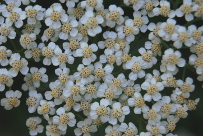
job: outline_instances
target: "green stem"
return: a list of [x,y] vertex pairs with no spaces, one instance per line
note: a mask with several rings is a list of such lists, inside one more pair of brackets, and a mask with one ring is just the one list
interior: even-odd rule
[[187,26],[186,27],[192,24],[197,21],[202,20],[202,18],[197,18],[195,19],[191,21],[190,21],[183,26]]
[[186,67],[187,69],[186,65],[183,70],[182,79],[183,81],[185,79]]
[[194,67],[188,64],[187,63],[185,67],[192,71],[192,72],[196,72],[195,71]]
[[170,48],[167,43],[163,40],[161,38],[161,42],[166,49],[169,49]]
[[12,42],[14,41],[10,39],[10,41],[12,45],[13,49],[14,47],[15,52],[19,52],[18,51],[16,47],[14,42]]

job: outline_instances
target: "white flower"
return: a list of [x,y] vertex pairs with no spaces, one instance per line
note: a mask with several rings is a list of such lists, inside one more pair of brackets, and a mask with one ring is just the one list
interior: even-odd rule
[[85,134],[82,136],[90,136],[90,132],[96,132],[97,130],[97,129],[96,125],[92,125],[92,119],[90,118],[88,118],[83,121],[79,121],[77,124],[78,129],[77,127],[74,131],[74,132],[76,136],[81,136],[79,135]]
[[159,136],[157,135],[165,134],[166,130],[166,128],[160,123],[162,122],[157,122],[149,120],[147,125],[146,128],[150,133],[150,135],[148,136],[153,136],[154,135]]
[[29,2],[34,2],[35,4],[36,0],[18,0],[21,1],[23,5],[29,5],[31,3]]
[[80,81],[82,85],[83,84],[84,85],[90,83],[94,80],[94,75],[93,77],[92,73],[94,69],[94,66],[92,65],[84,66],[83,64],[79,64],[77,68],[78,72],[75,72],[73,76],[74,76],[75,79]]
[[94,65],[94,76],[95,80],[94,78],[95,81],[100,81],[102,78],[104,81],[105,76],[111,73],[112,73],[113,69],[113,66],[112,65],[108,65],[108,63],[103,69],[102,63],[98,62],[97,61]]
[[140,29],[141,33],[142,31],[143,33],[147,31],[147,25],[146,25],[149,21],[147,16],[141,16],[141,13],[138,11],[134,11],[133,16],[134,16],[134,20],[133,21],[135,26]]
[[145,113],[148,109],[148,106],[146,106],[145,101],[141,94],[142,93],[136,92],[135,91],[134,96],[133,98],[129,98],[128,101],[128,105],[132,107],[136,107],[134,109],[134,113],[137,114],[141,114],[141,112]]
[[51,4],[53,5],[45,11],[45,23],[47,26],[51,26],[55,29],[59,28],[61,27],[61,23],[60,21],[64,22],[68,21],[68,16],[63,8],[60,3],[53,3],[55,4]]
[[44,95],[47,100],[52,100],[50,99],[54,98],[54,103],[55,105],[59,105],[63,102],[62,93],[62,88],[59,87],[60,83],[57,79],[55,82],[51,82],[49,85],[49,89],[50,87],[51,91],[46,91]]
[[40,60],[40,58],[42,54],[42,48],[46,46],[45,45],[44,43],[41,43],[38,45],[34,42],[32,46],[32,49],[30,50],[26,50],[24,53],[26,58],[30,59],[31,58],[32,58],[36,61],[34,62],[39,62]]
[[115,6],[117,5],[110,5],[108,9],[109,9],[109,13],[106,14],[106,18],[107,22],[106,20],[106,25],[112,28],[115,27],[116,24],[121,25],[124,21],[124,16],[123,18],[124,13],[123,9],[120,7]]
[[100,102],[101,103],[95,102],[91,105],[90,117],[93,119],[95,119],[100,118],[103,123],[107,122],[109,119],[110,108],[108,107],[109,103],[109,101],[105,99],[101,99]]
[[86,92],[84,96],[85,100],[92,100],[93,98],[96,99],[97,97],[97,91],[100,85],[100,82],[96,82],[93,84],[89,84],[85,86],[86,88],[85,92]]
[[55,81],[59,81],[62,88],[67,86],[71,80],[74,80],[72,78],[74,77],[69,75],[70,71],[70,69],[65,67],[63,69],[59,68],[55,69],[55,73],[58,77],[59,78]]
[[28,33],[28,34],[35,33],[33,34],[38,35],[40,33],[41,29],[40,29],[42,26],[40,22],[41,21],[38,21],[34,24],[26,24],[24,25],[24,29],[22,31],[23,34]]
[[[77,108],[80,109],[77,111],[82,111],[85,116],[89,116],[91,103],[91,100],[85,100],[83,97],[82,100],[81,99],[80,103]],[[95,124],[94,123],[94,125],[95,125]]]
[[82,63],[85,65],[89,65],[90,63],[95,61],[96,59],[96,55],[92,52],[96,52],[98,49],[97,45],[95,44],[88,45],[86,42],[81,42],[80,47],[82,47],[76,50],[76,54],[74,55],[79,56],[83,56]]
[[194,65],[194,66],[196,69],[196,71],[199,71],[199,68],[201,71],[202,66],[203,68],[203,62],[202,64],[203,60],[203,54],[199,54],[199,55],[192,54],[189,58],[189,63],[190,65]]
[[180,67],[184,67],[186,62],[185,59],[181,58],[179,57],[181,57],[181,53],[179,51],[175,51],[171,48],[170,48],[166,50],[165,51],[163,57],[162,55],[162,60],[161,71],[164,72],[167,70],[170,71],[174,71],[178,68],[175,66],[178,65]]
[[176,116],[180,118],[186,118],[188,115],[187,110],[188,112],[188,108],[186,104],[182,105],[177,105],[177,107]]
[[65,3],[66,1],[66,7],[67,5],[68,9],[74,7],[75,7],[75,3],[76,3],[80,0],[70,0],[72,1],[66,0],[58,0],[62,3]]
[[147,50],[151,50],[153,54],[154,57],[158,56],[157,55],[161,56],[162,52],[161,51],[162,47],[160,43],[159,42],[157,43],[153,43],[149,41],[146,41],[145,43],[145,47]]
[[162,15],[162,16],[171,18],[175,17],[175,11],[171,10],[170,7],[170,2],[163,0],[160,1],[160,6],[162,7],[158,8],[160,7],[155,7],[153,10],[153,12],[155,16]]
[[139,84],[135,84],[133,80],[128,80],[127,83],[128,83],[126,87],[124,88],[123,93],[120,97],[121,99],[125,101],[125,100],[129,99],[127,98],[133,96],[135,92],[140,92],[141,90],[141,88]]
[[109,89],[114,90],[112,91],[116,92],[117,95],[120,95],[122,92],[123,88],[127,86],[128,83],[126,79],[125,80],[125,75],[122,73],[121,73],[116,77],[118,78],[113,78],[115,77],[111,74],[108,74],[105,78],[104,82],[109,86]]
[[143,5],[143,9],[141,10],[141,14],[144,15],[148,15],[150,18],[155,16],[153,12],[153,8],[158,6],[159,4],[159,0],[145,0],[145,4]]
[[122,55],[119,51],[119,53],[115,53],[113,49],[105,49],[104,51],[104,55],[100,55],[100,62],[103,63],[108,63],[107,66],[108,64],[113,66],[114,62],[115,63],[118,65],[122,64],[120,63],[122,62],[118,60],[121,60],[120,57]]
[[71,80],[63,90],[63,94],[65,97],[69,97],[72,96],[75,101],[80,101],[81,99],[81,95],[84,95],[85,91],[85,87],[81,85],[75,85]]
[[[173,132],[171,131],[175,130],[176,126],[177,121],[178,122],[180,118],[176,116],[170,115],[167,117],[167,121],[163,121],[162,125],[163,123],[166,128],[166,132],[168,133],[169,131]],[[172,135],[166,135],[169,136],[174,136]]]
[[27,104],[29,113],[34,113],[39,105],[41,100],[42,100],[43,97],[42,96],[39,92],[38,94],[36,90],[31,90],[33,91],[29,91],[29,96],[26,101],[26,106]]
[[103,6],[103,0],[86,0],[81,2],[81,6],[82,8],[86,8],[88,10],[89,9],[91,9],[95,8],[97,10],[101,9]]
[[160,113],[163,119],[168,117],[170,114],[174,114],[176,111],[176,104],[171,103],[171,98],[168,96],[163,96],[162,99],[155,104],[157,109],[159,109],[161,112]]
[[132,5],[134,10],[137,11],[142,7],[143,7],[143,6],[145,2],[144,0],[132,0],[134,1],[130,0],[124,0],[124,4],[129,5],[127,6]]
[[141,55],[143,60],[144,60],[147,66],[147,68],[150,68],[157,63],[157,61],[156,57],[151,56],[153,55],[153,54],[151,50],[146,50],[145,48],[141,47],[138,51]]
[[99,87],[97,94],[97,96],[101,98],[102,97],[103,97],[108,100],[109,100],[110,105],[112,103],[112,99],[117,98],[119,97],[122,92],[122,90],[120,91],[115,91],[111,88],[110,90],[109,86],[105,83],[102,83]]
[[161,40],[159,34],[158,36],[158,32],[161,28],[160,27],[161,23],[159,22],[156,24],[152,22],[148,25],[148,29],[151,31],[148,36],[149,40],[151,40],[152,43],[156,44],[160,44]]
[[8,24],[5,24],[5,23],[1,25],[0,30],[0,35],[1,33],[0,38],[0,42],[1,44],[6,42],[7,41],[7,37],[10,39],[15,39],[16,35],[16,33],[13,27],[12,26],[8,26]]
[[49,126],[48,124],[46,127],[46,135],[49,136],[56,136],[65,135],[66,133],[66,131],[63,131],[58,128],[60,126],[58,124],[54,124],[53,120],[51,117],[48,121]]
[[184,83],[182,80],[177,80],[177,86],[181,88],[180,89],[184,95],[190,95],[186,93],[190,93],[194,91],[195,87],[195,85],[193,85],[193,79],[189,77],[187,77]]
[[54,115],[55,114],[55,110],[54,106],[55,106],[54,102],[52,101],[41,100],[40,102],[40,106],[37,108],[38,114],[42,114],[46,120],[49,120],[49,115],[47,114]]
[[4,46],[0,46],[0,54],[1,54],[0,58],[0,62],[1,66],[7,66],[9,62],[7,58],[8,57],[10,57],[12,53],[12,51],[8,49],[7,51],[7,48]]
[[174,88],[176,89],[172,91],[174,92],[171,94],[171,99],[173,103],[181,104],[186,103],[187,103],[186,97],[187,98],[189,98],[190,94],[188,93],[182,93],[182,91],[178,88]]
[[34,136],[38,134],[38,133],[42,133],[44,128],[42,125],[39,125],[42,121],[40,117],[31,117],[26,120],[26,125],[29,129],[30,130],[29,133],[30,135]]
[[180,49],[178,48],[181,48],[183,43],[187,46],[190,47],[192,44],[192,39],[188,37],[190,37],[190,36],[187,31],[185,27],[181,26],[179,26],[177,30],[177,33],[173,33],[171,36],[171,40],[175,41],[174,42],[173,44],[176,48]]
[[5,106],[3,107],[7,110],[10,110],[14,107],[18,107],[20,104],[20,100],[19,99],[22,95],[22,94],[20,91],[16,90],[17,91],[10,90],[5,93],[6,97],[7,98],[2,98],[1,101],[1,106]]
[[31,34],[26,33],[22,35],[21,34],[20,41],[19,39],[21,46],[25,49],[32,49],[34,44],[36,44],[36,42],[33,42],[36,40],[36,36],[35,33],[31,33]]
[[176,87],[177,85],[177,80],[176,79],[171,72],[168,72],[161,75],[162,82],[165,87]]
[[42,50],[42,55],[46,57],[43,59],[43,64],[46,65],[51,65],[51,63],[55,64],[57,62],[54,62],[58,60],[56,60],[57,56],[56,53],[60,52],[62,50],[58,47],[59,46],[54,43],[54,42],[50,42],[47,47],[43,47]]
[[160,72],[157,70],[155,69],[152,71],[153,75],[149,73],[147,73],[145,77],[145,81],[150,82],[151,79],[154,78],[156,79],[156,83],[157,82],[163,81],[161,79]]
[[170,18],[168,19],[167,20],[167,21],[162,23],[160,26],[160,30],[158,30],[158,35],[164,39],[166,41],[170,41],[171,39],[171,35],[175,33],[178,27],[176,24],[176,20]]
[[203,34],[202,30],[203,32],[203,27],[202,26],[198,28],[197,27],[196,25],[190,25],[188,28],[188,33],[191,37],[192,43],[194,43],[194,44],[202,41],[203,37],[203,35],[201,34]]
[[131,60],[126,63],[126,67],[127,69],[131,69],[132,72],[129,74],[129,78],[130,80],[134,80],[134,81],[138,79],[136,78],[143,78],[145,76],[145,72],[146,71],[142,70],[147,68],[147,65],[144,61],[140,55],[139,57],[133,56]]
[[65,22],[63,22],[61,28],[61,32],[59,33],[59,37],[60,39],[67,40],[69,36],[75,37],[78,33],[78,29],[76,27],[78,26],[78,22],[73,18],[70,19],[69,19]]
[[21,1],[19,0],[20,1],[10,0],[5,0],[5,3],[7,4],[1,4],[0,7],[0,11],[4,17],[5,17],[5,16],[8,12],[12,12],[12,9],[15,7],[19,7],[21,5]]
[[66,111],[70,111],[72,108],[76,111],[78,112],[80,109],[80,104],[76,102],[82,100],[80,99],[76,101],[73,99],[73,96],[68,96],[70,97],[65,97],[64,99],[66,104],[63,106]]
[[12,86],[13,82],[13,78],[12,80],[13,77],[7,69],[3,68],[1,68],[0,71],[0,92],[1,92],[5,90],[5,85],[9,86],[8,87]]
[[92,37],[102,32],[102,29],[100,25],[98,24],[102,24],[104,20],[102,16],[100,15],[95,15],[95,14],[92,9],[88,9],[90,10],[87,10],[85,14],[80,18],[80,22],[83,24],[87,27],[87,31],[88,35],[92,36]]
[[58,116],[54,116],[53,119],[53,123],[58,124],[58,128],[63,131],[66,131],[67,129],[67,125],[71,127],[75,126],[76,121],[75,116],[74,114],[70,112],[66,113],[64,108],[61,107],[57,109],[56,112]]
[[25,11],[22,11],[22,9],[17,7],[14,7],[11,12],[7,12],[7,14],[5,14],[5,17],[8,17],[6,19],[6,23],[8,26],[12,26],[13,24],[14,23],[17,28],[19,28],[23,26],[23,21],[26,17],[26,15]]
[[79,20],[84,14],[85,13],[84,8],[81,7],[81,4],[77,4],[77,7],[69,7],[67,11],[67,12],[69,16],[69,18],[73,18]]
[[38,88],[39,86],[40,88],[40,81],[44,82],[44,83],[48,82],[48,76],[44,73],[46,72],[46,68],[43,68],[43,67],[39,69],[35,67],[31,67],[30,70],[32,77],[32,79],[34,87]]
[[191,13],[193,9],[192,10],[193,5],[192,0],[183,0],[183,4],[179,7],[181,8],[176,9],[175,13],[177,17],[182,17],[185,13],[185,17],[186,21],[190,21],[194,19],[194,17],[192,13]]
[[121,126],[117,124],[115,125],[112,126],[114,127],[110,126],[106,127],[105,130],[105,134],[106,132],[105,136],[113,136],[111,135],[116,136],[114,135],[118,136],[121,136],[121,133],[119,129],[120,127]]
[[132,19],[128,19],[125,21],[125,25],[121,25],[117,27],[116,26],[116,30],[118,33],[118,37],[121,39],[126,38],[127,41],[130,42],[134,41],[135,37],[134,35],[137,35],[139,33],[139,29],[135,26],[133,21]]
[[52,42],[56,42],[58,40],[59,36],[60,29],[55,29],[51,26],[45,30],[41,38],[42,42],[48,42],[46,41],[51,40]]
[[115,39],[117,38],[117,33],[112,31],[105,31],[103,34],[103,38],[104,36],[105,41],[99,41],[98,43],[98,47],[101,49],[108,48],[106,49],[111,49],[115,48],[116,43]]
[[24,78],[25,83],[23,84],[21,88],[23,88],[21,89],[25,91],[29,90],[29,91],[37,89],[36,88],[36,86],[35,88],[33,84],[32,75],[29,73],[27,73]]
[[56,47],[54,51],[55,54],[52,59],[52,62],[54,66],[58,66],[58,64],[60,68],[64,68],[66,67],[66,63],[71,64],[73,64],[75,59],[72,55],[72,54],[71,50],[67,49],[66,48],[64,53],[62,53],[62,50],[58,47]]
[[25,75],[27,74],[29,69],[27,65],[28,65],[28,63],[26,59],[22,58],[20,60],[20,56],[21,57],[19,53],[15,53],[13,54],[12,54],[10,59],[9,62],[9,64],[13,67],[8,71],[10,71],[12,76],[15,77],[17,76],[19,71],[24,75]]
[[121,103],[119,102],[115,102],[112,106],[113,109],[110,111],[110,117],[108,122],[113,125],[117,124],[117,120],[118,118],[119,122],[123,122],[125,118],[125,115],[128,115],[130,112],[130,110],[128,106],[121,106]]
[[133,136],[137,134],[138,132],[138,130],[136,126],[131,122],[129,122],[128,125],[125,123],[121,123],[120,127],[119,128],[120,131],[124,133],[125,134],[121,136]]
[[150,82],[149,82],[144,81],[146,82],[142,83],[141,87],[142,89],[147,91],[148,92],[144,95],[144,99],[145,101],[149,101],[149,102],[153,99],[155,101],[157,101],[161,99],[161,94],[158,92],[161,91],[164,89],[163,83],[162,85],[162,82],[156,82],[156,79],[154,78],[152,78]]
[[30,5],[25,8],[25,9],[27,17],[27,23],[30,24],[34,24],[38,21],[41,21],[44,17],[44,11],[46,10],[39,5],[31,6]]

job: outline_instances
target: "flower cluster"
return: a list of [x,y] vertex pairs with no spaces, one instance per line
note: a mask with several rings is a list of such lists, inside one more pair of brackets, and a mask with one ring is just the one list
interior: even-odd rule
[[[197,80],[203,81],[203,26],[197,22],[203,18],[203,2],[200,0],[181,0],[176,2],[164,0],[124,0],[118,1],[109,5],[105,5],[103,0],[59,0],[58,3],[52,3],[47,9],[37,4],[36,0],[4,0],[0,6],[0,82],[0,93],[5,93],[6,97],[1,99],[1,104],[7,111],[20,105],[20,98],[27,92],[29,96],[26,100],[26,103],[29,113],[37,113],[38,117],[31,117],[27,119],[26,124],[32,136],[46,131],[46,136],[57,136],[64,135],[68,132],[70,127],[74,127],[74,134],[78,136],[82,135],[87,136],[95,132],[105,123],[109,125],[103,130],[106,136],[159,136],[163,135],[170,136],[177,136],[171,133],[176,127],[177,122],[182,118],[188,117],[188,111],[196,109],[199,99],[191,100],[190,95],[195,89],[195,83],[193,77],[188,77],[186,71],[191,71],[197,74]],[[139,123],[146,123],[146,128],[138,128],[133,120],[129,122],[125,121],[127,116],[141,118]],[[22,85],[18,85],[17,90],[14,85],[14,79],[21,78],[24,76]],[[49,124],[45,126],[40,125],[43,119]],[[165,22],[158,22],[157,17],[165,19]],[[127,12],[126,8],[133,12]]]

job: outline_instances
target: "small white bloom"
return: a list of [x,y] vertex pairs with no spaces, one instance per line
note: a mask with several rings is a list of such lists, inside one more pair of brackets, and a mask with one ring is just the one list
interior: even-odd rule
[[95,61],[96,59],[96,55],[92,52],[96,52],[98,49],[97,45],[95,44],[88,45],[86,42],[81,42],[80,47],[82,47],[76,50],[76,54],[74,55],[83,57],[82,61],[84,65],[89,65],[90,63]]
[[50,8],[48,8],[45,12],[45,23],[47,26],[51,26],[55,29],[56,29],[61,27],[61,23],[60,21],[64,22],[68,21],[68,16],[63,8],[60,3],[56,3],[52,4]]
[[144,81],[146,82],[142,83],[141,87],[142,89],[147,91],[148,92],[144,95],[144,99],[145,101],[149,101],[149,102],[153,99],[155,101],[157,101],[161,99],[161,94],[158,92],[161,91],[164,89],[163,83],[162,85],[162,82],[156,82],[156,79],[154,78],[152,78],[150,82],[149,82]]
[[26,59],[22,58],[20,60],[20,56],[21,57],[19,53],[16,53],[12,54],[10,59],[9,62],[9,64],[13,67],[9,70],[14,78],[15,77],[19,74],[17,73],[20,72],[24,75],[25,75],[27,74],[29,69],[27,65],[28,65],[28,63]]
[[40,58],[42,54],[42,48],[46,46],[45,45],[44,43],[41,43],[38,45],[34,42],[32,46],[32,49],[30,50],[26,50],[24,53],[26,58],[30,59],[31,58],[32,58],[36,61],[34,62],[39,62],[40,60]]
[[42,96],[39,92],[38,94],[36,90],[31,90],[33,91],[29,91],[29,96],[26,101],[26,106],[27,104],[29,113],[34,113],[39,105],[41,100],[42,100],[43,97]]
[[29,133],[30,135],[34,136],[38,134],[38,133],[42,133],[44,128],[42,125],[39,125],[42,121],[40,117],[31,117],[26,120],[26,125],[29,129],[30,130]]
[[18,107],[20,104],[20,100],[19,99],[22,95],[22,93],[20,91],[16,90],[17,91],[10,90],[5,93],[6,97],[7,98],[2,98],[1,101],[1,105],[5,107],[4,108],[7,110],[10,110],[14,107]]
[[170,71],[174,71],[178,68],[175,66],[178,65],[180,67],[184,67],[186,62],[185,59],[181,58],[181,53],[179,51],[175,51],[171,48],[170,48],[166,50],[165,51],[163,57],[162,55],[162,60],[161,71],[164,72],[167,70]]
[[46,120],[49,120],[49,114],[52,115],[56,114],[55,113],[55,108],[54,107],[55,105],[53,101],[51,101],[41,100],[40,102],[40,106],[37,108],[38,114],[42,114]]
[[46,72],[46,68],[43,68],[43,67],[39,69],[35,67],[31,67],[30,70],[32,77],[32,79],[34,87],[38,88],[39,86],[40,88],[40,81],[44,82],[44,83],[48,82],[48,76],[44,73]]
[[56,112],[58,116],[54,116],[53,119],[53,123],[57,124],[59,129],[63,131],[66,131],[67,129],[67,125],[71,127],[75,126],[76,121],[75,116],[72,112],[70,112],[66,113],[64,108],[61,107],[57,109]]
[[7,37],[10,39],[15,39],[16,35],[16,33],[13,27],[12,26],[8,26],[8,24],[5,24],[5,23],[1,25],[0,30],[0,42],[1,44],[6,42],[7,41]]
[[8,49],[4,46],[0,46],[0,54],[1,54],[0,58],[0,62],[1,66],[7,66],[9,62],[7,58],[8,57],[10,57],[12,53],[12,51]]
[[117,124],[117,120],[118,118],[119,122],[123,122],[125,118],[125,115],[128,115],[130,112],[130,110],[128,106],[122,106],[121,108],[121,103],[117,102],[115,102],[112,106],[113,109],[110,111],[110,117],[108,122],[113,125]]
[[109,103],[109,101],[105,99],[101,99],[100,102],[101,103],[95,102],[91,105],[90,117],[93,119],[95,119],[100,118],[103,123],[107,122],[109,119],[110,108],[108,107]]
[[134,35],[137,35],[139,33],[139,29],[135,26],[133,21],[132,19],[128,19],[125,21],[125,25],[121,25],[117,27],[116,26],[116,30],[118,33],[118,37],[121,39],[126,38],[127,41],[130,42],[134,41],[135,37]]
[[79,121],[77,124],[78,129],[77,127],[74,131],[74,132],[76,136],[79,136],[83,134],[85,136],[90,136],[90,132],[96,132],[97,130],[97,129],[96,125],[92,125],[92,119],[90,118],[88,118],[83,121]]
[[115,27],[116,24],[121,25],[124,21],[124,16],[123,18],[124,13],[123,9],[120,7],[115,6],[117,5],[110,5],[108,9],[109,9],[109,11],[106,15],[106,21],[107,19],[106,24],[106,25],[112,28]]

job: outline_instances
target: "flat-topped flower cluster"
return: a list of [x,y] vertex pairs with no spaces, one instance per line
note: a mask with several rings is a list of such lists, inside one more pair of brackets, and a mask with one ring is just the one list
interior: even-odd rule
[[[202,0],[181,0],[176,2],[164,0],[121,0],[119,4],[104,5],[104,0],[60,0],[56,3],[51,4],[47,9],[37,4],[37,0],[4,0],[0,5],[0,91],[1,94],[5,93],[5,98],[1,98],[1,104],[6,110],[10,110],[14,107],[18,107],[21,103],[20,99],[23,94],[28,93],[29,97],[25,100],[29,113],[39,113],[38,117],[31,117],[27,119],[26,124],[32,136],[36,135],[45,131],[47,136],[58,136],[68,134],[69,127],[74,127],[74,134],[77,136],[81,135],[88,136],[97,131],[99,127],[106,123],[108,124],[104,131],[106,136],[177,136],[171,133],[176,127],[176,123],[182,118],[187,118],[189,110],[195,110],[199,99],[191,100],[190,95],[195,89],[195,84],[192,78],[187,76],[186,70],[191,70],[197,74],[197,80],[203,81],[203,26],[199,25],[197,21],[202,20],[203,14],[203,4]],[[126,122],[125,117],[130,116],[135,118],[140,115],[142,118],[140,123],[147,125],[145,129],[137,128],[137,123],[133,122]],[[12,86],[19,75],[24,76],[23,83],[19,89],[17,90]],[[46,127],[41,125],[42,119],[47,122]],[[159,18],[164,18],[166,22],[159,22]],[[170,90],[170,95],[164,90]],[[187,55],[182,54],[187,51]]]

